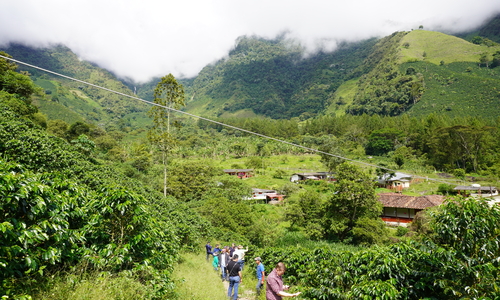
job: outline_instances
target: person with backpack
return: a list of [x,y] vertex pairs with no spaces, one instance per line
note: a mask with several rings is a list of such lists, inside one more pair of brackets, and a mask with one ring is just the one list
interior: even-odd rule
[[237,254],[233,254],[232,260],[228,263],[226,271],[229,277],[229,281],[228,296],[230,298],[232,297],[233,300],[237,300],[238,296],[238,289],[239,285],[242,281],[241,265],[238,262],[238,256]]

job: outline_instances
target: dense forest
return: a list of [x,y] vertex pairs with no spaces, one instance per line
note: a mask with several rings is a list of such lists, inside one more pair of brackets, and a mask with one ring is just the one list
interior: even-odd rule
[[203,69],[193,82],[191,92],[197,101],[197,97],[215,99],[218,104],[222,99],[225,103],[217,113],[220,117],[224,112],[233,112],[243,109],[250,109],[256,114],[274,118],[287,119],[293,117],[311,117],[325,110],[331,100],[334,91],[347,79],[352,70],[361,64],[364,58],[370,52],[375,40],[371,40],[356,44],[342,44],[337,51],[330,53],[317,52],[307,59],[302,59],[306,51],[301,45],[282,38],[270,40],[254,37],[241,37],[237,42],[236,47],[229,53],[229,57]]
[[[208,239],[225,245],[236,243],[250,246],[248,257],[262,256],[268,271],[280,260],[288,266],[284,279],[304,299],[491,299],[500,298],[499,261],[500,207],[484,200],[456,195],[453,186],[474,183],[497,186],[500,181],[500,119],[498,115],[498,66],[497,43],[486,35],[472,43],[440,34],[418,30],[397,33],[382,39],[342,45],[336,53],[317,53],[304,61],[301,45],[279,38],[272,40],[242,36],[228,58],[205,68],[196,79],[176,81],[171,74],[156,82],[138,87],[138,94],[163,104],[213,116],[213,121],[160,110],[81,83],[72,82],[0,59],[0,294],[6,299],[68,299],[87,285],[101,295],[81,299],[183,299],[183,280],[175,280],[173,272],[186,261],[186,253],[199,253]],[[403,194],[412,195],[444,194],[449,198],[442,205],[419,212],[409,227],[389,227],[380,218],[382,207],[376,194],[389,191],[374,185],[377,174],[396,171],[411,174],[420,180]],[[134,84],[117,81],[112,74],[79,59],[63,46],[40,52],[16,44],[10,48],[31,63],[45,61],[40,66],[130,95]],[[432,36],[487,52],[486,60],[454,61],[456,55],[448,52],[447,61],[431,47],[424,57],[419,42]],[[277,205],[248,200],[252,188],[271,189],[287,196]],[[335,175],[335,182],[309,180],[292,184],[289,179],[293,173],[326,170]],[[223,169],[251,168],[255,175],[244,180],[224,174]],[[250,118],[237,112],[251,109]],[[167,126],[168,132],[154,131]],[[175,98],[167,98],[175,88]],[[482,111],[477,103],[487,104]]]

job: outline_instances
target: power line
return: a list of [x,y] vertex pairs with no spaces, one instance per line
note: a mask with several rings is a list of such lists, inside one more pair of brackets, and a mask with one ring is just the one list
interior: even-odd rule
[[[210,119],[165,106],[137,97],[120,92],[97,85],[62,74],[29,64],[6,56],[0,55],[0,57],[14,62],[20,64],[52,74],[61,77],[77,82],[100,89],[149,104],[152,105],[168,109],[174,112],[180,113],[191,117],[200,119],[209,122],[257,136],[278,142],[283,143],[310,151],[323,154],[352,162],[393,172],[397,172],[398,171],[382,166],[380,166],[362,161],[348,158],[301,145],[275,138],[234,126]],[[413,177],[422,179],[435,181],[449,184],[449,182],[437,179],[413,175]]]

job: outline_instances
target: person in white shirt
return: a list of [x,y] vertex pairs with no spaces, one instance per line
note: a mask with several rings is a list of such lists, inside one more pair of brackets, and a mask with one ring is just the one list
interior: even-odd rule
[[239,265],[240,263],[241,269],[242,270],[243,270],[244,262],[245,251],[246,253],[248,250],[248,246],[247,249],[243,249],[243,247],[244,246],[240,245],[234,250],[233,256],[235,254],[237,254],[239,259],[238,260]]

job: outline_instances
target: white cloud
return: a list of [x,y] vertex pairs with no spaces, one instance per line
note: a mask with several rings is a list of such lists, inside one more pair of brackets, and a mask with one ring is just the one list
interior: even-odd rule
[[182,1],[134,0],[74,0],[70,2],[61,0],[7,0],[0,10],[0,44],[19,42],[34,46],[46,46],[52,43],[62,43],[69,47],[82,58],[97,63],[121,76],[132,78],[137,81],[145,81],[153,77],[172,73],[176,76],[194,77],[205,65],[224,56],[233,47],[237,37],[243,35],[256,35],[272,38],[287,29],[290,36],[298,39],[311,49],[320,45],[326,49],[334,49],[337,40],[352,41],[377,36],[383,36],[396,31],[416,29],[421,24],[425,29],[457,32],[477,27],[489,17],[500,12],[499,0],[426,0],[414,1],[388,0],[384,1],[362,0],[352,0],[344,2],[317,0],[302,1],[290,0],[257,0],[253,1],[225,0],[186,0]]

